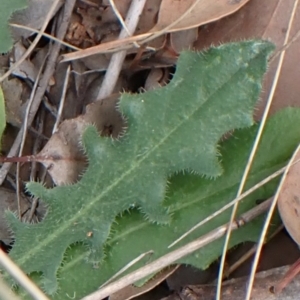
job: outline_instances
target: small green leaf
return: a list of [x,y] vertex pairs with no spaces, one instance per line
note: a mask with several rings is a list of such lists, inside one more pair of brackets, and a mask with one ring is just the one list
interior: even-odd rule
[[103,247],[111,231],[111,227],[117,216],[127,210],[137,207],[143,214],[145,218],[153,223],[165,224],[170,222],[169,207],[161,205],[166,193],[168,177],[177,172],[183,171],[201,174],[209,178],[214,178],[220,175],[222,171],[218,158],[217,144],[223,134],[235,128],[247,127],[253,123],[252,112],[261,90],[261,81],[267,67],[267,60],[274,47],[271,43],[257,40],[226,44],[202,53],[192,52],[183,52],[178,61],[176,72],[171,82],[165,87],[137,95],[122,94],[119,104],[120,111],[127,117],[128,127],[124,136],[119,140],[99,137],[95,128],[89,127],[82,137],[89,158],[89,167],[80,181],[72,186],[64,186],[48,189],[37,183],[29,183],[28,188],[34,195],[42,198],[47,204],[49,208],[45,218],[40,224],[23,224],[11,214],[8,215],[16,240],[10,255],[25,272],[43,272],[43,287],[50,295],[57,291],[56,273],[61,263],[65,251],[72,243],[83,242],[89,247],[88,259],[95,266],[104,260]]
[[27,0],[1,0],[0,7],[0,53],[4,53],[10,50],[13,44],[8,25],[9,19],[12,13],[18,10],[26,8],[27,4]]

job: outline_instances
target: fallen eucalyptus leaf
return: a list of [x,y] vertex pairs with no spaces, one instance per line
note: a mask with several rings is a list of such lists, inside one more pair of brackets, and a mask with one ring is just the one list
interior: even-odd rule
[[[300,187],[299,183],[300,179],[300,163],[295,163],[297,164],[291,165],[285,179],[278,198],[278,206],[279,212],[285,227],[291,236],[298,245],[300,245]],[[294,157],[292,163],[300,159],[300,152],[298,147],[298,151]]]
[[192,10],[191,12],[186,15],[187,16],[166,31],[171,32],[182,30],[190,29],[205,24],[215,21],[235,12],[248,2],[249,0],[232,1],[224,0],[217,0],[213,1],[209,0],[187,0],[183,1],[173,0],[163,0],[160,7],[158,16],[158,20],[155,26],[151,30],[151,32],[162,30],[177,20],[196,2],[197,2],[196,6]]

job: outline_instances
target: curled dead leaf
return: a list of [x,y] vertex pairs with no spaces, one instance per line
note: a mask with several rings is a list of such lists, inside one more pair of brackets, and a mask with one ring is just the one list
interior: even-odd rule
[[[280,194],[278,198],[278,207],[280,215],[285,226],[287,230],[296,243],[300,246],[300,164],[298,163],[293,165],[292,164],[287,174],[281,190]],[[295,162],[300,159],[300,152],[298,147],[298,152],[294,155],[293,162]]]
[[[300,176],[300,167],[299,163],[300,157],[300,144],[294,154],[287,168],[288,168],[282,180],[285,180],[281,183],[281,187],[277,202],[280,215],[286,229],[298,246],[300,245],[300,186],[299,182]],[[282,279],[275,285],[274,290],[276,294],[281,293],[283,289],[287,287],[287,286],[300,271],[300,259],[298,259],[289,269]]]
[[113,95],[105,99],[98,101],[87,106],[85,114],[81,115],[76,118],[62,122],[57,132],[53,134],[45,146],[37,156],[41,158],[40,160],[47,169],[55,184],[59,185],[73,183],[77,180],[79,175],[83,173],[86,163],[84,154],[80,146],[81,142],[81,136],[85,128],[90,124],[95,125],[98,130],[102,135],[116,137],[118,136],[124,126],[124,122],[120,114],[115,108],[117,102],[120,94],[113,94]]

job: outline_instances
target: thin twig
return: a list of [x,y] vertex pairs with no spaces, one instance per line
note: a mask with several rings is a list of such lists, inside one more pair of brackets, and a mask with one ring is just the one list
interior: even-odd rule
[[[128,51],[124,50],[113,54],[109,64],[103,81],[96,100],[99,100],[108,97],[113,91],[117,82],[123,63]],[[127,37],[129,32],[130,36],[134,33],[145,4],[147,0],[132,0],[130,7],[127,14],[126,21],[125,19],[126,28],[127,29],[123,28],[120,33],[119,38],[120,39]]]
[[22,287],[26,289],[26,290],[34,299],[39,300],[49,300],[49,298],[31,281],[26,275],[10,258],[1,248],[0,251],[0,263],[4,268],[7,272],[9,272],[12,276]]
[[[39,153],[42,143],[42,139],[40,138],[43,132],[44,128],[45,109],[42,109],[40,114],[38,115],[36,123],[38,127],[37,134],[38,132],[38,135],[36,139],[34,141],[33,150],[32,148],[32,153],[35,157]],[[37,162],[35,161],[34,160],[31,164],[30,173],[30,181],[36,181],[37,166]]]
[[69,64],[66,71],[66,73],[63,88],[62,94],[61,97],[58,111],[56,121],[53,128],[52,133],[53,135],[58,129],[58,127],[60,123],[62,114],[65,101],[66,95],[67,90],[70,76],[70,70],[71,68]]
[[[30,211],[28,217],[28,221],[31,222],[36,211],[36,209],[39,203],[39,199],[38,197],[34,197],[32,202],[31,204]],[[43,183],[45,182],[45,178],[47,174],[47,170],[48,169],[44,168],[40,177],[40,182]],[[38,216],[37,219],[39,219]]]
[[[95,292],[83,298],[82,300],[97,300],[102,299],[135,282],[147,276],[157,272],[182,258],[190,254],[223,236],[226,232],[228,226],[228,222],[197,239],[169,253],[150,263],[127,275],[114,282]],[[241,215],[238,221],[234,224],[233,229],[234,231],[252,220],[269,209],[271,198],[245,213]],[[243,220],[243,222],[239,222],[239,220]]]
[[[44,32],[43,34],[42,32],[42,36],[46,37],[51,40],[54,41],[55,41],[71,49],[78,51],[82,50],[82,49],[68,43],[55,37],[52,35],[48,34]],[[8,24],[13,27],[18,28],[24,29],[35,33],[39,33],[40,31],[30,27],[24,25],[12,23]]]
[[[26,108],[23,125],[22,136],[21,142],[18,155],[20,157],[22,156],[27,134],[28,125],[28,121],[29,115],[34,98],[43,69],[48,55],[46,55],[43,61],[39,70],[38,74],[31,92],[30,98],[28,104]],[[20,188],[20,164],[18,161],[16,169],[16,192],[17,196],[18,214],[19,219],[21,220],[21,216],[22,214],[21,209]]]
[[11,74],[16,68],[20,66],[23,62],[30,54],[36,46],[39,41],[43,35],[46,28],[55,11],[58,4],[59,4],[60,0],[55,0],[50,8],[50,9],[45,18],[45,20],[41,29],[30,46],[29,47],[19,60],[14,64],[11,67],[4,75],[0,77],[0,83]]
[[127,27],[127,25],[124,20],[121,14],[116,6],[114,2],[114,0],[109,0],[109,2],[111,6],[114,13],[118,19],[124,30],[126,31],[127,35],[127,36],[131,36],[132,34]]
[[0,299],[5,300],[23,300],[17,296],[17,295],[13,293],[9,286],[5,283],[3,279],[0,276]]
[[[226,276],[223,276],[223,280],[224,278],[229,276],[235,271],[244,263],[251,257],[256,253],[257,249],[257,244],[254,244],[245,254],[229,267],[226,271]],[[280,225],[272,234],[268,240],[265,242],[268,242],[280,232],[284,228],[283,225]]]
[[279,47],[278,51],[271,57],[270,62],[271,63],[279,56],[282,51],[286,51],[293,43],[297,41],[297,40],[300,36],[300,31],[299,29],[296,33],[287,44],[283,45],[280,49]]
[[[27,219],[30,223],[33,219],[33,217],[36,211],[36,209],[39,203],[39,199],[38,197],[34,197],[31,203],[30,211]],[[38,126],[38,134],[42,134],[44,127],[44,125],[45,109],[43,109],[39,115],[38,118],[37,122]],[[30,181],[36,181],[36,177],[37,161],[33,161],[31,164]],[[41,140],[42,139],[38,138],[34,140],[33,150],[33,154],[35,157],[38,153],[40,149],[41,145]],[[43,168],[43,170],[42,174],[39,179],[40,182],[43,183],[47,172],[46,168]]]
[[[247,291],[245,300],[250,300],[252,289],[254,282],[255,275],[260,255],[266,235],[273,213],[275,209],[279,194],[280,191],[287,173],[292,164],[293,160],[290,160],[286,170],[282,177],[279,185],[269,212],[265,221],[264,225],[258,244],[257,249],[252,266],[250,275],[249,279],[249,283],[247,287]],[[274,96],[283,64],[284,59],[286,51],[284,49],[281,53],[273,82],[266,109],[270,109],[268,105],[272,100]],[[299,0],[295,0],[293,8],[289,22],[284,42],[285,46],[288,42],[289,38],[296,12]],[[294,159],[295,153],[293,157]],[[298,148],[299,151],[299,145]]]
[[155,251],[151,250],[150,251],[143,253],[131,261],[127,264],[120,270],[116,273],[108,280],[101,285],[100,288],[104,287],[105,286],[111,282],[116,278],[118,277],[127,270],[135,264],[141,260],[145,257],[153,254],[154,252]]

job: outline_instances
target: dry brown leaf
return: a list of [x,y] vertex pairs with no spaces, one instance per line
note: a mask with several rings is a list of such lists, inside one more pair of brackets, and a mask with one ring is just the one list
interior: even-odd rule
[[1,85],[5,98],[6,118],[6,122],[12,124],[13,126],[20,127],[23,121],[26,107],[28,102],[29,96],[29,90],[23,82],[17,78],[13,78],[9,80],[5,79]]
[[[287,230],[296,243],[300,246],[300,164],[298,163],[291,166],[287,174],[279,195],[278,200],[278,207],[281,218]],[[300,152],[299,149],[294,157],[293,162],[295,162],[300,159]]]
[[[20,77],[24,79],[29,79],[33,82],[36,80],[38,72],[38,68],[28,59],[23,61],[21,65],[14,69],[13,73],[12,74],[18,77]],[[18,41],[18,42],[14,44],[13,51],[12,55],[10,59],[12,64],[13,64],[17,61],[23,56],[26,51],[26,49],[23,45],[21,41]]]
[[152,90],[160,87],[166,85],[167,81],[168,82],[170,74],[169,70],[166,68],[158,68],[156,69],[152,69],[147,77],[145,84],[145,90]]
[[97,101],[87,106],[85,114],[73,119],[64,121],[59,127],[59,131],[55,132],[45,146],[37,156],[38,156],[52,177],[53,181],[58,185],[66,184],[75,182],[80,174],[82,174],[86,164],[82,149],[80,146],[81,142],[81,135],[88,124],[92,124],[95,125],[101,134],[114,137],[118,136],[124,126],[123,120],[120,114],[116,111],[115,106],[120,96],[115,94],[107,98],[100,101]]
[[197,39],[198,37],[198,28],[195,28],[191,29],[182,31],[174,32],[170,34],[170,43],[172,48],[176,53],[180,53],[182,51],[186,49],[190,49],[191,47]]
[[[251,0],[247,5],[242,8],[235,14],[201,28],[199,32],[198,41],[195,46],[198,50],[223,43],[253,38],[260,38],[267,39],[276,44],[278,51],[282,47],[295,0],[270,0],[266,1],[256,0]],[[287,49],[276,91],[270,111],[271,115],[287,106],[300,106],[300,87],[299,83],[300,73],[300,64],[295,62],[299,60],[300,38]],[[278,61],[276,58],[270,65],[265,80],[262,96],[262,101],[259,102],[255,116],[257,120],[261,119],[268,95],[274,76]],[[300,29],[300,4],[299,2],[291,33],[292,38]]]
[[174,22],[176,22],[196,1],[197,3],[190,13],[189,13],[180,21],[169,29],[168,32],[172,32],[182,30],[198,27],[204,24],[215,21],[235,12],[248,2],[250,0],[217,0],[213,1],[209,0],[163,0],[160,7],[159,12],[157,24],[151,29],[151,32],[156,32],[162,30]]

